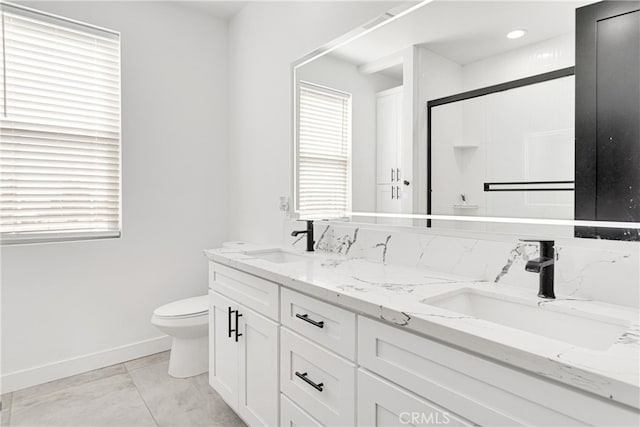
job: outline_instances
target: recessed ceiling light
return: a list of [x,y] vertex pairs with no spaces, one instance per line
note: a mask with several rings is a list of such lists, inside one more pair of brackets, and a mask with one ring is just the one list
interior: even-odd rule
[[517,39],[523,37],[527,32],[527,30],[523,29],[518,29],[510,32],[506,35],[507,38],[512,39]]

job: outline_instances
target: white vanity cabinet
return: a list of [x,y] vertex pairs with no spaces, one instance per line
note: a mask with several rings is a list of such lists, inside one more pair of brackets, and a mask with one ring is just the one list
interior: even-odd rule
[[589,394],[498,363],[486,358],[469,353],[431,339],[398,329],[382,322],[358,316],[358,362],[360,367],[371,371],[397,384],[446,411],[454,418],[469,421],[473,424],[492,426],[582,426],[586,425],[607,426],[635,426],[639,420],[637,412]]
[[[277,426],[279,422],[279,391],[278,372],[279,324],[263,314],[271,312],[268,305],[263,301],[257,304],[253,298],[242,296],[267,295],[262,288],[276,290],[276,302],[279,289],[277,285],[232,269],[212,263],[210,280],[209,371],[209,383],[237,413],[251,426]],[[236,301],[222,294],[231,283],[237,284],[232,293],[241,301]],[[264,310],[262,315],[246,305],[256,306]]]
[[212,262],[210,269],[210,383],[233,409],[251,426],[341,426],[384,427],[410,425],[495,426],[527,426],[638,425],[638,411],[597,396],[432,339],[280,286],[276,283]]

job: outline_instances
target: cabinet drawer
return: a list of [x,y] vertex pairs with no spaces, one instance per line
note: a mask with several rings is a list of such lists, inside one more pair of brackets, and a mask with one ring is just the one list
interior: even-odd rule
[[353,425],[355,421],[355,366],[352,364],[291,331],[281,328],[281,391],[289,398],[321,423],[330,426],[346,426]]
[[398,329],[377,321],[358,316],[358,360],[360,365],[391,381],[399,384],[413,392],[478,424],[495,426],[536,425],[570,426],[579,425],[635,425],[639,415],[632,410],[611,404],[596,396],[589,395],[527,373],[515,370],[415,334]]
[[259,313],[277,321],[279,320],[279,285],[252,275],[214,262],[209,262],[209,285],[211,289],[234,300]]
[[358,426],[367,427],[384,427],[408,425],[425,425],[470,426],[474,424],[455,415],[443,408],[410,393],[397,386],[369,373],[358,370],[358,399],[357,404]]
[[355,332],[356,314],[287,289],[282,289],[281,308],[281,320],[282,324],[321,345],[347,358],[354,360],[356,342]]
[[325,427],[308,414],[285,396],[281,394],[281,426],[284,427]]

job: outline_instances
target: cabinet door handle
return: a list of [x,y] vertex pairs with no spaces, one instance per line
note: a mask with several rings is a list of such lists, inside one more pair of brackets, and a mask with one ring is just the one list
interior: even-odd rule
[[394,182],[394,168],[391,168],[391,182]]
[[308,317],[308,314],[300,315],[302,314],[296,314],[295,317],[311,324],[317,327],[322,328],[324,327],[324,321],[317,321],[313,320]]
[[400,181],[401,177],[400,173],[400,169],[398,167],[396,170],[396,180],[399,181]]
[[303,373],[300,373],[296,371],[295,375],[314,388],[320,392],[324,391],[323,390],[323,383],[318,384],[307,378],[307,372]]
[[396,186],[396,199],[400,199],[400,187],[398,186]]
[[232,320],[232,313],[236,310],[232,310],[232,308],[230,307],[228,307],[228,337],[231,338],[233,330],[231,326]]
[[239,332],[239,317],[240,317],[244,316],[238,312],[240,311],[236,310],[235,313],[236,314],[235,317],[236,317],[235,322],[235,342],[238,342],[238,338],[244,334],[240,333]]

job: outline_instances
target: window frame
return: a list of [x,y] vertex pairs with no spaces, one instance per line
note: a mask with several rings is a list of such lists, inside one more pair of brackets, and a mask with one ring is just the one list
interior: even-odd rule
[[[62,26],[71,30],[93,35],[109,38],[116,41],[118,51],[117,90],[118,100],[117,104],[118,110],[118,153],[117,157],[118,173],[118,225],[116,230],[86,230],[38,231],[8,232],[0,233],[0,246],[9,246],[27,244],[54,243],[108,239],[117,239],[122,237],[123,223],[123,194],[122,190],[123,158],[122,144],[123,140],[122,125],[122,55],[121,32],[55,14],[8,2],[1,2],[0,7],[0,17],[2,21],[2,41],[4,45],[4,13],[8,12],[45,23]],[[0,57],[0,66],[5,67],[4,58]],[[3,76],[2,86],[6,86],[6,81]]]

